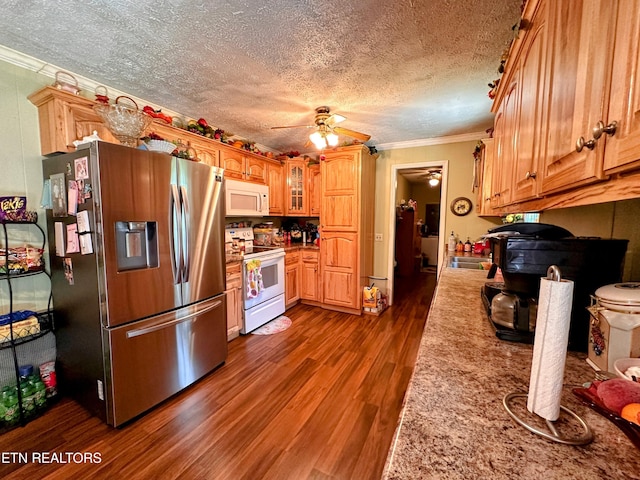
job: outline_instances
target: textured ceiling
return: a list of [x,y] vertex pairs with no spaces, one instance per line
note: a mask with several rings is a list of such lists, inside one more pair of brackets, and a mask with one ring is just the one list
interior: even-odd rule
[[394,2],[366,0],[278,0],[261,2],[253,0],[87,0],[80,2],[65,0],[0,0],[0,45],[28,55],[193,118],[205,117],[211,125],[280,151],[303,150],[309,129],[270,130],[273,125],[313,125],[314,108],[324,105],[348,118],[340,126],[372,135],[368,146],[404,142],[485,131],[492,123],[487,84],[496,78],[500,55],[512,39],[512,26],[519,20],[521,0],[402,0]]

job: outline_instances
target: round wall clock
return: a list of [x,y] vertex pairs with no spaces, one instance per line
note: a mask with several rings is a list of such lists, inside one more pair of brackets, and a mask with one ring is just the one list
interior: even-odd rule
[[458,216],[462,216],[466,215],[470,213],[472,208],[472,204],[471,200],[465,197],[456,197],[451,203],[450,208],[453,214]]

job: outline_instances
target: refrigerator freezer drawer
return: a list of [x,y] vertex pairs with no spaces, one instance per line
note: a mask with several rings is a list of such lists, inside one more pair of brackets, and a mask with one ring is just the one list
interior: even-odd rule
[[196,304],[128,325],[107,330],[108,345],[111,362],[111,370],[107,369],[107,385],[105,390],[107,413],[107,423],[118,426],[144,412],[188,386],[224,362],[227,355],[226,324],[226,296],[223,294]]

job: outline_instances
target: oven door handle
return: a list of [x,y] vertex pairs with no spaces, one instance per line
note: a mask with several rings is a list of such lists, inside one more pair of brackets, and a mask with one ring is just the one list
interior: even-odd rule
[[[277,260],[281,258],[284,259],[285,256],[284,253],[275,253],[277,254],[272,254],[265,256],[261,256],[255,259],[260,260],[261,264],[261,266],[265,266],[264,264],[269,261],[273,260]],[[244,263],[246,268],[246,262],[247,264],[249,260],[245,260]]]

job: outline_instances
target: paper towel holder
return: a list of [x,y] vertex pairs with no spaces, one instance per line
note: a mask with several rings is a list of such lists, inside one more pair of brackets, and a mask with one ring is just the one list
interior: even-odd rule
[[549,432],[541,430],[527,423],[512,411],[511,406],[512,400],[519,397],[528,397],[527,393],[520,393],[514,392],[506,395],[503,399],[503,405],[511,417],[519,424],[531,432],[541,436],[546,439],[559,443],[576,446],[581,445],[585,445],[592,442],[594,437],[592,431],[586,422],[572,410],[560,405],[560,409],[569,415],[579,423],[583,431],[582,435],[575,438],[569,438],[562,435],[558,432],[553,422],[545,419]]
[[[587,423],[573,411],[561,405],[560,409],[569,415],[581,425],[583,431],[582,435],[574,438],[569,438],[564,436],[559,433],[553,421],[545,419],[549,432],[546,432],[527,423],[514,413],[511,406],[512,401],[516,398],[528,397],[528,394],[514,392],[506,395],[503,399],[503,405],[511,417],[519,424],[531,432],[541,436],[544,438],[555,442],[574,446],[587,444],[593,441],[593,433]],[[551,265],[547,271],[547,280],[558,281],[562,281],[560,270],[557,266]]]

